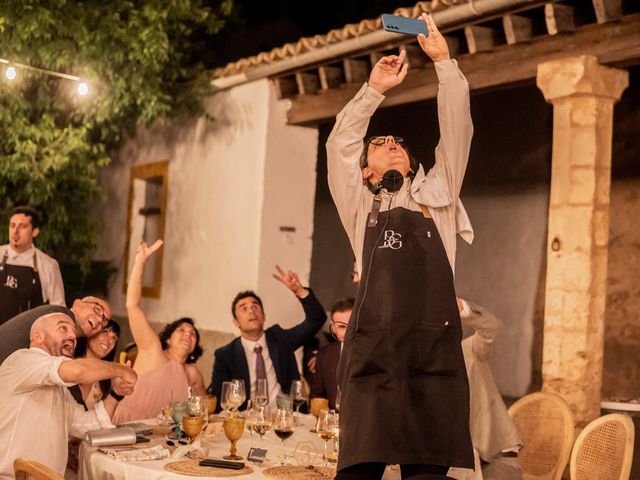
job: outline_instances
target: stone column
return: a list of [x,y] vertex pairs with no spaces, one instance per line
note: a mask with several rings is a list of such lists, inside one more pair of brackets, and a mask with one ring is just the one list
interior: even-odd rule
[[628,72],[599,65],[596,57],[585,55],[539,64],[537,72],[537,85],[554,108],[551,191],[550,195],[542,375],[543,390],[559,394],[569,403],[578,429],[600,415],[604,335],[605,298],[606,293],[613,107],[628,84]]

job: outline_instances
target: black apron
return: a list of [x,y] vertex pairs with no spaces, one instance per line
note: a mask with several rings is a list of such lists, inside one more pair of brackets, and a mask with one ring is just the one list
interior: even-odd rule
[[[469,428],[469,390],[461,344],[462,333],[452,271],[442,242],[434,221],[419,212],[398,207],[380,213],[377,226],[366,228],[363,251],[363,270],[349,327],[358,328],[354,337],[345,341],[338,369],[338,381],[341,389],[339,470],[358,463],[379,462],[390,464],[424,464],[473,468],[474,460]],[[354,333],[347,331],[347,338]]]
[[34,267],[11,265],[7,264],[8,252],[5,253],[0,264],[0,325],[22,312],[44,304],[42,292],[42,287],[37,267],[36,253],[33,258]]

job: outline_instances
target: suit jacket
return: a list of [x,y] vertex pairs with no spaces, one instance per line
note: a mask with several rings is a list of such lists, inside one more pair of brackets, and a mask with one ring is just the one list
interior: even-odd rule
[[[305,320],[290,329],[284,329],[277,324],[272,326],[265,330],[266,341],[270,357],[273,364],[277,379],[283,392],[289,392],[293,380],[300,378],[294,352],[316,334],[325,322],[326,316],[324,309],[310,289],[309,294],[300,301],[305,312]],[[244,380],[248,398],[251,384],[248,364],[240,336],[214,352],[214,361],[211,384],[208,389],[209,393],[221,398],[222,383],[235,378]],[[239,409],[245,409],[247,404],[246,400]],[[220,411],[220,399],[216,411]]]
[[323,347],[318,351],[316,363],[316,373],[311,377],[310,394],[310,398],[320,397],[329,399],[329,408],[335,409],[336,397],[338,388],[337,383],[336,373],[341,351],[341,342],[333,342]]

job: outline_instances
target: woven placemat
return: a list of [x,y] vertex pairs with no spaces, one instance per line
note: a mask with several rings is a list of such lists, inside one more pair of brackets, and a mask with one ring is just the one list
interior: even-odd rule
[[263,473],[266,477],[282,480],[323,480],[332,479],[335,477],[336,473],[335,469],[323,467],[315,467],[311,468],[300,466],[292,466],[286,465],[284,466],[277,466],[268,468],[263,471]]
[[187,459],[173,462],[164,465],[164,469],[171,472],[190,476],[209,477],[233,477],[245,475],[252,473],[253,471],[252,467],[246,466],[240,470],[227,469],[214,467],[208,467],[200,466],[197,460]]

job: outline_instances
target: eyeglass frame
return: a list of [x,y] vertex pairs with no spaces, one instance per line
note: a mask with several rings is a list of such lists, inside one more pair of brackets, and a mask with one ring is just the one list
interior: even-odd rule
[[[374,147],[383,145],[388,142],[386,139],[390,136],[375,135],[368,138],[367,141],[367,145],[373,145]],[[397,136],[392,136],[395,143],[404,148],[404,141],[403,137]],[[373,142],[377,139],[381,140],[378,142]]]
[[102,318],[102,328],[105,328],[111,319],[111,318],[106,316],[104,307],[99,303],[94,301],[83,300],[83,303],[93,304],[94,305],[93,310],[96,315],[100,315]]

